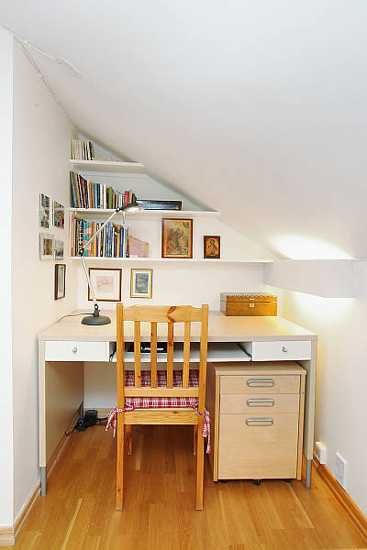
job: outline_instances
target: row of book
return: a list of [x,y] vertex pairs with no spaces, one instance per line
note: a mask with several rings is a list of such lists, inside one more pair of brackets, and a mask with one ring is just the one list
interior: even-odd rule
[[[84,252],[83,256],[94,257],[105,257],[109,258],[120,257],[127,257],[128,235],[128,230],[127,226],[117,225],[119,224],[108,223],[97,236]],[[74,219],[72,223],[71,234],[71,256],[79,256],[83,250],[85,245],[95,233],[103,224],[103,222],[92,222],[82,219]]]
[[71,145],[71,153],[72,159],[85,160],[94,160],[94,145],[92,141],[88,140],[73,139]]
[[113,209],[128,205],[136,201],[136,197],[134,193],[128,190],[123,192],[116,191],[111,187],[105,184],[89,182],[78,173],[70,172],[71,204],[73,208],[90,208]]

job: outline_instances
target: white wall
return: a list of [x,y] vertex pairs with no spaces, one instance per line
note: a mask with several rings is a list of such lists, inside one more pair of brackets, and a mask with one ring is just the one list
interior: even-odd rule
[[[71,124],[53,98],[19,46],[15,47],[14,69],[14,122],[13,243],[13,347],[15,466],[15,517],[37,485],[39,477],[38,466],[38,389],[37,333],[74,307],[74,285],[71,265],[67,266],[66,298],[54,302],[54,261],[39,261],[39,233],[43,231],[39,228],[38,209],[39,193],[43,192],[65,205],[69,205],[68,174],[68,161],[70,146]],[[68,218],[66,215],[66,227],[64,231],[51,228],[52,234],[66,241],[68,234]]]
[[338,450],[348,462],[347,481],[346,489],[361,509],[367,512],[367,479],[366,475],[367,453],[367,426],[366,399],[367,377],[366,361],[367,353],[366,323],[367,315],[367,300],[323,298],[291,291],[275,291],[283,297],[281,313],[287,318],[315,332],[319,337],[319,351],[317,387],[316,439],[326,443],[328,454],[327,465],[335,474],[335,454]]
[[12,386],[12,358],[11,339],[12,335],[11,288],[11,228],[12,206],[12,155],[13,115],[12,102],[13,68],[12,58],[13,54],[13,40],[11,35],[0,27],[0,140],[1,162],[0,240],[1,244],[0,297],[2,316],[0,335],[0,475],[0,527],[10,527],[13,523],[13,463],[14,459],[13,446],[13,409]]

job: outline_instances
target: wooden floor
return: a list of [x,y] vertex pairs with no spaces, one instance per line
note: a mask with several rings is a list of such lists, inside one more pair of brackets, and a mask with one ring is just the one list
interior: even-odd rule
[[185,550],[205,550],[330,549],[367,548],[367,545],[320,478],[315,473],[313,490],[309,491],[299,482],[268,481],[257,487],[251,482],[234,481],[214,483],[209,478],[209,467],[206,468],[205,507],[204,512],[194,512],[194,485],[191,429],[187,427],[136,427],[134,435],[134,451],[127,461],[125,510],[121,513],[114,511],[114,443],[112,435],[99,426],[82,433],[72,433],[70,444],[50,478],[48,497],[39,497],[25,522],[14,548],[21,550]]

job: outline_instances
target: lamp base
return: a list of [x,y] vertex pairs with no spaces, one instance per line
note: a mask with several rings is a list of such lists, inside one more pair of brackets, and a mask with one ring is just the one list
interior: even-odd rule
[[111,323],[111,319],[107,316],[99,315],[100,316],[95,316],[92,314],[87,316],[82,319],[81,323],[85,325],[92,325],[96,326],[101,325],[106,325]]

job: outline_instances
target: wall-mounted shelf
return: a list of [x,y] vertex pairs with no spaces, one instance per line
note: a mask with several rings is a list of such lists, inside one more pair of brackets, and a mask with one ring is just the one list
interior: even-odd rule
[[137,162],[114,161],[92,160],[70,159],[70,163],[72,171],[83,172],[103,172],[126,173],[141,173],[145,171],[144,164]]
[[[135,263],[139,262],[150,263],[165,263],[169,264],[174,263],[195,263],[208,265],[213,264],[262,264],[271,263],[275,260],[269,259],[215,259],[193,258],[189,259],[185,258],[164,258],[142,257],[120,258],[122,257],[97,257],[85,256],[85,261],[98,262],[106,262]],[[78,256],[71,256],[67,259],[79,261],[82,259]]]
[[[130,220],[143,219],[160,219],[164,217],[173,218],[184,218],[219,217],[220,213],[217,211],[195,211],[173,210],[141,210],[143,211],[130,214],[126,213]],[[106,218],[114,212],[114,209],[75,208],[71,207],[69,211],[79,218],[83,218],[88,219],[89,217],[94,219],[97,217]]]

